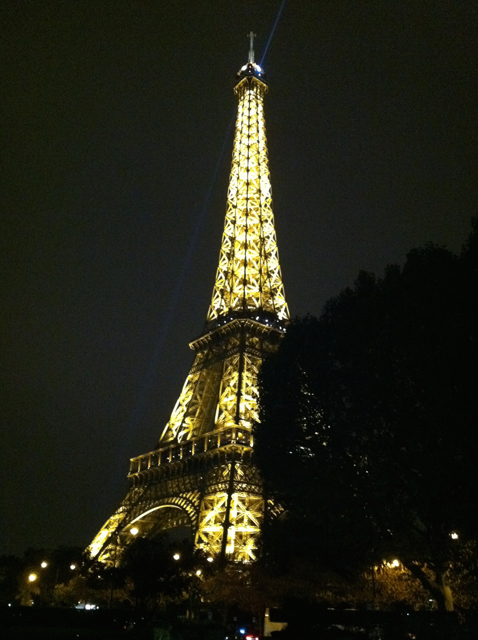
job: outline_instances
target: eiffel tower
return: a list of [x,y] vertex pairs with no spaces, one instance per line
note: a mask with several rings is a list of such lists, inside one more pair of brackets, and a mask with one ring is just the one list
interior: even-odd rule
[[130,488],[119,508],[106,523],[88,548],[90,555],[111,564],[117,553],[137,536],[153,536],[159,532],[189,529],[194,534],[196,547],[204,549],[210,557],[250,563],[256,559],[257,539],[266,510],[275,510],[274,505],[264,500],[260,477],[251,460],[253,445],[253,424],[258,421],[258,372],[265,355],[276,350],[290,319],[280,269],[272,208],[271,189],[263,105],[267,87],[261,67],[254,61],[253,38],[251,31],[248,62],[238,72],[234,91],[239,101],[235,132],[224,229],[215,284],[203,334],[189,345],[195,351],[195,358],[178,400],[154,450],[132,459],[128,476]]

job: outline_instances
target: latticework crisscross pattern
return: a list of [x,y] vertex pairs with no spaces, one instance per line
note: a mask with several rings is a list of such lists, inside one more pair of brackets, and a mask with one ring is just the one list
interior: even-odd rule
[[280,267],[272,207],[272,198],[263,107],[263,99],[267,85],[253,77],[246,77],[235,88],[239,101],[224,230],[214,290],[207,318],[210,321],[231,311],[248,311],[261,310],[273,313],[282,321],[289,319],[289,313],[285,297]]

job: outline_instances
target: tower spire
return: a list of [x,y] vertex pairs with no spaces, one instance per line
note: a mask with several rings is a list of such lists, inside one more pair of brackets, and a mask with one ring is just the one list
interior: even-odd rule
[[250,42],[249,54],[248,58],[248,62],[253,64],[255,61],[254,46],[254,38],[257,36],[251,30],[248,35]]
[[[260,66],[250,61],[239,70],[234,91],[239,100],[227,200],[225,224],[213,294],[207,317],[208,327],[214,322],[221,323],[225,317],[241,316],[258,317],[265,313],[270,314],[273,321],[285,323],[290,319],[282,281],[272,207],[272,196],[264,113],[264,97],[268,89]],[[250,32],[251,46],[254,33]]]
[[[251,31],[249,61],[239,71],[234,91],[238,99],[238,105],[224,227],[215,282],[204,333],[189,345],[195,352],[195,358],[180,395],[153,451],[132,459],[129,474],[130,488],[127,496],[90,545],[89,552],[101,561],[110,563],[135,536],[153,536],[158,532],[185,526],[193,534],[196,546],[205,550],[210,556],[248,562],[256,558],[256,544],[265,508],[261,479],[252,461],[253,427],[258,421],[258,373],[264,357],[276,349],[285,331],[289,316],[280,269],[274,221],[263,102],[267,89],[262,70],[254,61],[253,38]],[[275,507],[268,502],[268,509],[274,511]]]

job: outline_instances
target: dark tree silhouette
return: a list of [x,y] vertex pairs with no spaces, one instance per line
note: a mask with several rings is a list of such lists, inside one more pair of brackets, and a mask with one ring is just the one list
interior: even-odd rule
[[[393,554],[422,582],[442,609],[454,608],[448,576],[457,547],[478,536],[476,509],[478,457],[475,432],[478,421],[478,364],[477,341],[478,313],[478,223],[473,220],[473,232],[459,257],[433,244],[410,252],[403,267],[388,266],[382,279],[361,272],[353,289],[347,289],[327,303],[319,320],[311,317],[294,320],[278,352],[265,361],[261,376],[261,423],[256,434],[256,460],[262,471],[268,492],[287,509],[287,520],[274,526],[291,553],[303,552],[343,570],[359,569]],[[272,553],[273,545],[268,546],[265,532],[265,553]]]
[[127,547],[121,559],[116,577],[125,583],[134,599],[138,609],[154,609],[162,602],[168,601],[181,600],[197,591],[198,587],[198,569],[203,572],[207,570],[206,558],[202,552],[194,549],[192,541],[171,541],[167,534],[159,534],[155,537],[149,538],[139,538]]

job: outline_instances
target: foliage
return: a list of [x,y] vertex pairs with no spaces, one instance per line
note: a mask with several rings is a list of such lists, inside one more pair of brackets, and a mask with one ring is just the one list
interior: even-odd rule
[[127,547],[121,559],[116,578],[123,583],[136,607],[141,608],[154,609],[166,601],[177,601],[192,597],[197,593],[199,577],[196,572],[202,572],[207,570],[205,556],[199,551],[194,549],[192,541],[171,542],[166,535],[158,535],[153,538],[139,538]]
[[[304,553],[344,575],[363,571],[388,556],[397,557],[422,584],[442,608],[451,609],[450,572],[456,550],[478,535],[478,524],[475,506],[478,487],[475,429],[478,422],[477,365],[478,225],[474,220],[474,230],[460,257],[432,244],[410,252],[403,268],[388,266],[383,279],[361,272],[354,286],[328,302],[319,320],[311,317],[294,320],[277,354],[272,355],[264,364],[261,376],[261,424],[256,434],[256,458],[271,496],[287,509],[289,518],[281,533],[292,554]],[[273,544],[264,548],[273,561]],[[459,540],[451,539],[451,532],[459,532]]]
[[[55,603],[56,588],[63,582],[67,582],[80,571],[84,562],[82,549],[77,547],[60,547],[54,550],[46,549],[27,549],[23,558],[12,556],[0,556],[0,604],[7,604],[16,601],[27,606],[34,604],[36,605],[49,606]],[[34,576],[34,580],[29,579],[30,574]],[[75,567],[74,571],[71,566]]]
[[[396,567],[384,562],[366,574],[368,585],[367,594],[369,601],[371,600],[378,608],[385,609],[401,608],[407,606],[422,609],[428,609],[433,608],[430,604],[430,595],[423,586],[406,568],[401,565]],[[433,579],[433,573],[428,570],[427,567],[423,567],[423,571],[427,574],[430,580]]]
[[475,608],[478,601],[478,564],[477,545],[474,539],[455,547],[452,561],[449,573],[449,582],[454,593],[457,606],[462,610],[471,609]]
[[[109,585],[104,584],[99,587],[97,585],[93,586],[88,576],[82,575],[76,575],[67,582],[58,584],[55,589],[55,606],[75,606],[80,603],[94,604],[106,608],[109,604],[111,589]],[[117,602],[127,598],[127,594],[115,590],[113,594]]]
[[0,556],[0,604],[5,605],[13,602],[18,592],[19,575],[22,575],[24,568],[24,563],[21,559],[14,556],[5,556]]
[[281,577],[270,576],[263,571],[260,565],[234,563],[225,565],[207,575],[201,584],[201,596],[204,601],[215,606],[222,606],[225,612],[232,607],[236,607],[257,617],[262,617],[266,606],[273,606],[287,589],[289,584]]

